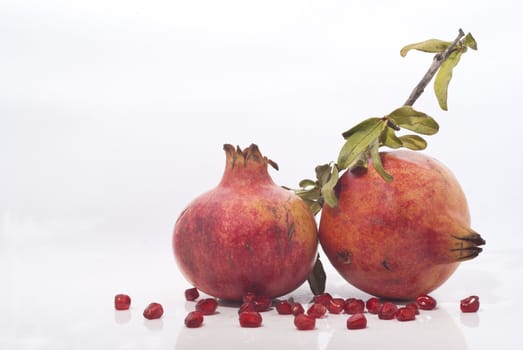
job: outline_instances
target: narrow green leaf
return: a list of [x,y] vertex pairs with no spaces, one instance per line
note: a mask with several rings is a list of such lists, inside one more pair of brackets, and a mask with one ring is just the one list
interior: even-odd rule
[[412,150],[422,150],[426,148],[427,146],[427,142],[421,137],[417,135],[405,135],[400,137],[399,137],[404,147],[405,147]]
[[310,179],[304,179],[299,182],[299,186],[302,188],[308,188],[306,187],[316,186],[316,182]]
[[315,169],[317,180],[318,178],[319,187],[322,187],[329,179],[331,175],[331,165],[329,164],[324,164],[322,165],[318,165]]
[[322,207],[319,203],[315,201],[311,201],[310,203],[306,203],[309,205],[309,209],[310,209],[313,215],[314,216],[315,216],[321,211]]
[[381,144],[390,148],[395,149],[402,147],[402,143],[400,139],[397,136],[395,132],[392,128],[388,127],[381,135],[380,140]]
[[376,170],[385,181],[389,182],[393,180],[392,176],[386,172],[383,166],[379,152],[379,146],[377,142],[374,142],[370,147],[370,152],[373,165]]
[[439,70],[435,78],[434,85],[434,91],[441,109],[448,110],[447,101],[448,88],[452,75],[453,70],[459,62],[461,56],[463,52],[462,50],[454,50],[449,56],[441,65]]
[[475,39],[474,38],[471,33],[469,33],[465,36],[464,41],[465,46],[466,46],[474,50],[477,50],[477,43]]
[[313,188],[309,190],[299,190],[295,192],[298,196],[304,200],[313,200],[315,201],[319,199],[320,197],[320,189],[316,187]]
[[408,52],[413,49],[415,50],[432,53],[437,53],[445,51],[452,43],[447,41],[444,41],[436,39],[428,39],[428,40],[408,45],[404,46],[400,51],[400,56],[405,57]]
[[[370,145],[378,139],[387,125],[387,121],[380,118],[372,118],[365,121],[365,125],[349,135],[346,142],[340,151],[337,162],[339,169],[346,169],[352,166],[357,161],[361,159],[362,153],[365,153]],[[362,123],[358,124],[362,126]]]
[[321,188],[321,193],[324,200],[329,206],[333,208],[336,207],[338,202],[334,189],[338,181],[339,173],[336,165],[333,165],[331,174],[329,179]]
[[381,121],[381,118],[369,118],[365,120],[356,125],[350,129],[344,132],[342,135],[345,139],[347,139],[352,135],[359,132],[364,132],[369,129],[375,126],[377,122]]
[[316,295],[324,293],[326,285],[326,274],[323,267],[318,255],[316,261],[312,270],[308,276],[308,283],[311,290],[314,295]]
[[438,132],[439,126],[437,122],[433,118],[422,112],[416,111],[410,106],[404,106],[395,110],[388,116],[394,123],[400,127],[422,134],[427,135],[432,135]]
[[352,164],[351,168],[364,168],[366,169],[368,165],[368,156],[367,152],[362,152],[359,156]]

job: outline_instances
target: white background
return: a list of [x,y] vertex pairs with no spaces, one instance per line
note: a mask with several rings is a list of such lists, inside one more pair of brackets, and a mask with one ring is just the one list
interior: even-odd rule
[[[218,183],[224,166],[223,143],[245,146],[256,142],[264,154],[280,164],[280,172],[271,172],[276,183],[294,187],[300,179],[314,176],[315,165],[335,160],[343,141],[341,133],[366,117],[381,116],[400,106],[431,63],[432,55],[412,52],[402,59],[398,51],[403,45],[434,37],[452,41],[460,28],[475,35],[480,50],[466,52],[455,72],[449,91],[449,112],[438,109],[431,86],[414,106],[437,119],[441,132],[429,138],[427,152],[453,169],[469,200],[473,226],[488,242],[481,257],[463,265],[448,283],[436,292],[444,305],[424,323],[444,334],[449,324],[458,337],[457,348],[477,349],[489,345],[485,334],[506,334],[501,317],[510,317],[513,297],[521,293],[521,173],[523,169],[519,138],[523,125],[521,108],[522,92],[521,8],[517,1],[234,1],[183,1],[137,0],[47,1],[5,0],[0,3],[0,345],[1,349],[148,348],[186,348],[215,336],[230,343],[237,336],[251,348],[270,335],[291,343],[295,337],[266,328],[250,334],[233,327],[211,328],[219,319],[209,320],[201,335],[186,332],[181,326],[186,306],[181,293],[188,285],[179,274],[172,256],[170,238],[176,216],[191,199]],[[344,343],[345,332],[334,331],[343,321],[330,322],[313,334],[296,338],[314,348],[334,348],[337,341]],[[487,301],[480,315],[482,322],[464,320],[452,303],[475,291]],[[142,322],[141,309],[154,299],[171,308],[162,324]],[[133,311],[127,315],[112,312],[112,295],[124,291],[134,296]],[[330,271],[328,288],[341,294],[360,294]],[[359,336],[362,344],[393,331],[377,322],[373,334]],[[425,328],[422,320],[402,328],[414,340]],[[516,335],[507,337],[508,345],[522,345]],[[235,311],[225,310],[222,315],[233,317]]]

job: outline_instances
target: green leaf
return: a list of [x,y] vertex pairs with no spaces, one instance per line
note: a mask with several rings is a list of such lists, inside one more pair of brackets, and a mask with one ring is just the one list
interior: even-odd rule
[[374,142],[370,147],[370,152],[373,165],[375,169],[385,181],[389,182],[393,180],[392,176],[386,172],[383,166],[379,152],[379,146],[377,142]]
[[359,124],[347,132],[348,133],[347,140],[340,151],[337,162],[339,169],[345,169],[354,165],[355,162],[362,158],[362,153],[366,153],[369,146],[379,138],[381,134],[387,126],[387,120],[380,118],[370,118]]
[[332,165],[332,172],[329,179],[321,188],[321,193],[324,200],[329,206],[333,208],[337,206],[338,202],[334,189],[338,181],[339,173],[336,165]]
[[474,50],[477,50],[477,43],[471,33],[468,33],[463,40],[466,47],[468,47]]
[[309,190],[299,190],[294,192],[298,195],[298,196],[304,200],[313,200],[315,201],[319,199],[320,197],[320,189],[317,187],[315,187]]
[[431,117],[424,113],[415,110],[410,106],[404,106],[395,110],[388,116],[394,123],[400,127],[422,134],[427,135],[432,135],[438,132],[439,126],[437,122]]
[[381,118],[369,118],[365,120],[356,125],[350,129],[341,134],[346,139],[347,139],[355,133],[364,132],[369,129],[373,127],[377,124],[377,122],[381,121]]
[[381,135],[380,140],[381,144],[390,148],[395,149],[402,147],[402,143],[400,139],[397,136],[395,132],[392,128],[388,127]]
[[308,276],[308,283],[313,294],[316,295],[324,293],[326,285],[326,274],[323,267],[318,255],[316,261],[312,270]]
[[322,187],[329,179],[331,175],[331,165],[329,164],[322,164],[324,165],[319,165],[315,168],[316,176],[318,180],[319,187]]
[[434,85],[434,89],[440,108],[444,110],[448,110],[447,101],[448,86],[452,77],[452,73],[454,68],[459,62],[461,56],[463,52],[462,50],[454,50],[449,56],[441,65],[439,70],[435,78]]
[[304,179],[299,182],[299,186],[302,188],[308,188],[306,187],[316,186],[316,182],[310,179]]
[[403,147],[413,150],[422,150],[426,148],[427,146],[427,142],[421,137],[417,135],[406,135],[399,137],[402,143]]
[[444,41],[436,39],[428,39],[428,40],[408,45],[404,46],[400,51],[400,56],[405,57],[408,52],[413,49],[420,51],[432,53],[437,53],[445,51],[452,43],[447,41]]
[[310,209],[313,215],[314,216],[315,216],[321,211],[322,207],[317,201],[310,201],[306,203],[309,205],[309,209]]

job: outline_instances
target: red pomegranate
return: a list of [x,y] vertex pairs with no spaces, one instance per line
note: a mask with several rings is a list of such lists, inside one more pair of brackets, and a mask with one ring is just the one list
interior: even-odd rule
[[257,146],[253,144],[244,150],[225,144],[224,148],[226,155],[226,167],[222,178],[218,186],[193,200],[177,219],[174,229],[173,240],[174,255],[181,271],[189,282],[202,291],[217,298],[239,301],[248,293],[273,297],[281,296],[294,290],[305,281],[315,262],[318,244],[316,221],[306,203],[291,191],[279,187],[272,180],[267,169],[269,164],[277,169],[277,165],[261,154]]
[[403,150],[380,153],[385,170],[394,177],[391,182],[385,182],[372,166],[361,172],[345,172],[340,178],[335,188],[339,201],[337,207],[324,206],[321,214],[319,232],[320,242],[331,263],[344,278],[355,287],[379,297],[394,299],[412,299],[421,294],[428,293],[444,283],[455,270],[460,262],[476,257],[481,251],[480,245],[486,243],[479,234],[470,229],[470,216],[465,196],[458,182],[449,169],[434,159],[417,152]]

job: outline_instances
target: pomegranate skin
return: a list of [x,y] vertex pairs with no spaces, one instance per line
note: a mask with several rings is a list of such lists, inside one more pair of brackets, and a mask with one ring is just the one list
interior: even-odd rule
[[482,251],[478,246],[485,243],[481,236],[470,229],[470,216],[465,196],[458,182],[449,169],[436,160],[417,152],[403,150],[380,153],[385,170],[395,178],[390,182],[384,181],[371,165],[363,172],[346,172],[340,177],[336,189],[339,201],[336,209],[325,205],[322,211],[319,230],[320,244],[334,267],[352,285],[370,294],[384,298],[410,300],[421,294],[429,293],[444,283],[456,269],[461,261],[472,259]]
[[288,293],[300,286],[306,279],[314,264],[317,255],[318,241],[316,222],[308,206],[295,194],[276,185],[272,180],[267,169],[267,164],[276,165],[272,161],[262,156],[255,144],[243,151],[230,145],[225,145],[226,157],[226,167],[221,181],[218,186],[193,200],[181,214],[175,224],[173,236],[173,249],[178,266],[187,280],[198,289],[212,296],[226,300],[239,301],[249,292],[274,298]]

